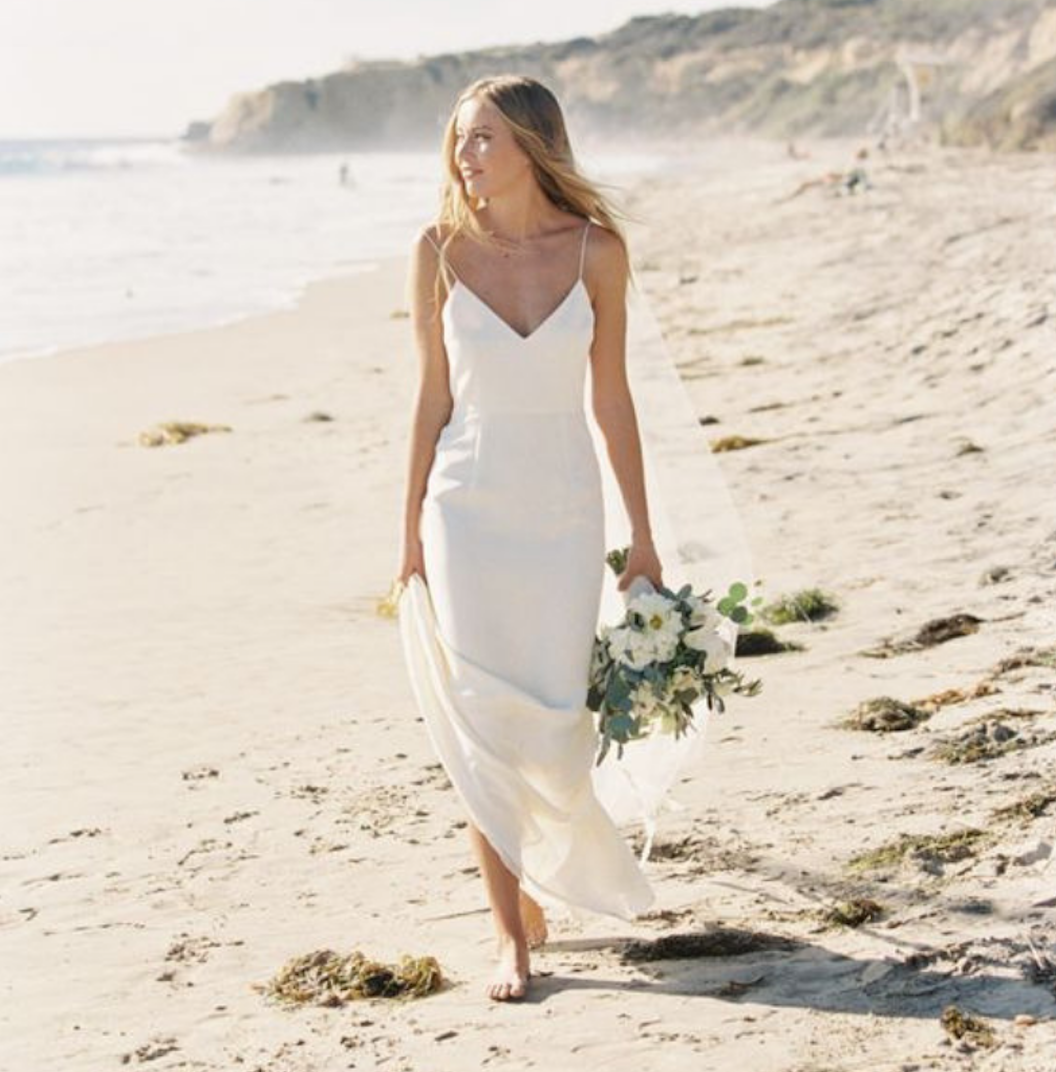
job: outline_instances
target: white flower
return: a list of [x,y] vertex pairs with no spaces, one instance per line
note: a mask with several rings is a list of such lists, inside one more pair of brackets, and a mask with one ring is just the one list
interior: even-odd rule
[[633,598],[628,604],[627,610],[641,616],[643,631],[647,633],[671,633],[677,635],[682,626],[681,615],[676,602],[661,593],[646,591]]
[[624,661],[635,670],[644,670],[656,657],[656,651],[651,639],[647,635],[631,629],[630,633],[631,639],[624,656]]
[[630,660],[636,669],[642,669],[651,662],[664,662],[673,657],[677,650],[682,624],[681,614],[676,603],[660,592],[646,591],[634,597],[627,605],[627,616],[634,624],[627,627],[632,634],[632,640],[624,642],[624,650],[631,649]]
[[703,673],[712,674],[727,666],[731,649],[726,640],[709,627],[702,627],[686,632],[683,637],[684,643],[691,649],[704,652],[706,657]]
[[621,660],[629,647],[632,630],[625,627],[612,627],[602,633],[610,655],[614,660]]
[[647,649],[651,654],[651,659],[662,664],[674,657],[678,649],[679,637],[678,632],[658,632],[647,636]]
[[642,669],[651,661],[652,655],[650,650],[645,646],[642,633],[628,626],[614,628],[610,631],[608,637],[608,651],[614,660],[636,669]]
[[690,625],[695,627],[700,626],[715,627],[723,616],[719,613],[711,603],[696,594],[690,594],[685,601],[690,608]]
[[631,626],[623,626],[611,630],[607,642],[608,651],[613,659],[636,670],[645,669],[650,663],[672,657],[677,647],[677,637],[657,636]]

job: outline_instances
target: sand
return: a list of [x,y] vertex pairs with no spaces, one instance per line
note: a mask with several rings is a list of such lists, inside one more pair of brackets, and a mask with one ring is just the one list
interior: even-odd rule
[[[406,260],[309,286],[298,308],[215,328],[0,365],[0,669],[2,842],[0,1069],[64,1069],[556,1069],[1048,1069],[1056,1051],[1056,675],[1050,650],[1056,642],[1056,216],[1050,159],[908,148],[856,162],[853,142],[803,143],[809,159],[792,159],[781,145],[750,141],[688,153],[681,168],[633,187],[635,262],[710,436],[745,435],[764,442],[721,455],[768,600],[818,586],[840,605],[832,617],[774,628],[797,648],[740,663],[764,688],[712,722],[707,762],[680,786],[648,867],[661,903],[636,924],[554,922],[527,1003],[488,1001],[494,933],[460,809],[414,710],[394,621],[375,612],[396,570],[407,430],[416,371],[405,300]],[[333,1008],[276,1006],[258,989],[292,957],[327,948],[394,962],[401,954],[436,956],[447,980],[441,991],[403,1003],[374,998]],[[780,946],[721,956],[630,960],[628,940],[747,929],[788,939]],[[906,702],[985,685],[909,730],[881,734],[839,725],[861,702],[885,695]],[[913,847],[891,862],[854,871],[850,858],[900,837],[969,833],[959,848]],[[952,765],[935,754],[986,717],[999,755]],[[142,447],[138,434],[168,419],[230,426],[174,446]],[[983,1019],[995,1033],[992,1047],[950,1039],[939,1020],[949,1004]],[[851,897],[873,897],[884,912],[857,927],[825,925],[824,912]],[[939,644],[908,644],[927,621],[961,615],[968,628]],[[860,163],[872,185],[853,194],[814,179]],[[994,815],[1032,795],[1036,814]]]

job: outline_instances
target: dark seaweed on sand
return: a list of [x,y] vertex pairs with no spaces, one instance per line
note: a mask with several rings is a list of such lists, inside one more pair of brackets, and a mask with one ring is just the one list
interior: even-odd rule
[[677,933],[656,938],[629,941],[620,952],[623,961],[643,961],[736,956],[773,950],[792,950],[802,944],[793,938],[747,929],[721,927],[699,932]]

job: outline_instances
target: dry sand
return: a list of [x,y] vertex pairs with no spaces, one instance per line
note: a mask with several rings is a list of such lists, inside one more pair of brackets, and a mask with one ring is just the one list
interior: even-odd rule
[[[721,455],[768,599],[818,585],[840,601],[835,617],[776,628],[803,648],[741,662],[765,689],[713,721],[707,762],[677,793],[686,810],[666,816],[650,871],[661,907],[635,925],[553,923],[528,1002],[504,1006],[483,996],[493,950],[491,923],[460,810],[414,711],[394,623],[374,611],[396,568],[407,424],[416,370],[404,300],[405,261],[309,287],[299,308],[222,327],[0,366],[0,710],[3,716],[0,1067],[5,1072],[118,1068],[265,1070],[551,1068],[781,1070],[1052,1069],[1056,1060],[1056,670],[1042,652],[1056,643],[1056,206],[1050,158],[915,150],[864,161],[872,188],[840,197],[837,185],[801,185],[853,162],[854,143],[809,143],[810,159],[791,160],[782,146],[742,142],[686,159],[684,170],[636,186],[629,206],[648,222],[631,230],[637,266],[711,436],[740,434],[765,442]],[[257,990],[291,957],[325,947],[394,962],[402,953],[436,956],[450,982],[441,992],[403,1004],[379,999],[333,1008],[273,1006]],[[626,940],[739,928],[788,937],[790,946],[735,955],[630,962]],[[883,695],[906,701],[986,682],[992,690],[939,708],[917,728],[882,735],[837,725],[860,702]],[[852,871],[848,859],[900,836],[970,832],[958,853],[918,847],[888,865]],[[1009,752],[951,766],[933,754],[985,716]],[[149,450],[136,436],[167,418],[225,424],[232,429]],[[997,1045],[973,1048],[947,1038],[938,1017],[951,1004],[990,1023]],[[819,914],[853,895],[882,902],[883,915],[858,927],[825,927]],[[972,614],[971,631],[938,644],[899,647],[930,619]],[[1034,793],[1036,815],[994,817]],[[1026,648],[1035,656],[1002,670],[1002,661]]]

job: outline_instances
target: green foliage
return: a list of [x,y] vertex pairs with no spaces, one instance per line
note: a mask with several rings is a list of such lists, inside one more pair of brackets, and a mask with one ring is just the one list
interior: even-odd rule
[[887,696],[880,696],[861,702],[841,724],[847,728],[882,733],[910,730],[931,717],[931,712]]
[[842,926],[854,928],[878,918],[883,914],[884,908],[880,903],[868,898],[856,898],[837,904],[822,913],[822,920],[829,926]]
[[[685,641],[686,634],[697,628],[699,606],[689,601],[694,597],[708,604],[711,590],[695,596],[691,583],[684,584],[676,591],[662,585],[655,590],[669,602],[662,613],[671,632],[663,649],[665,657],[626,661],[615,658],[609,650],[609,635],[596,636],[592,650],[590,679],[587,692],[587,707],[599,713],[598,730],[601,741],[597,763],[603,760],[615,740],[621,758],[625,743],[658,732],[672,733],[677,739],[694,727],[693,705],[704,698],[710,711],[724,711],[722,692],[736,692],[750,697],[761,690],[761,681],[745,681],[742,675],[725,666],[706,672],[704,668],[715,655]],[[739,581],[731,584],[726,595],[714,607],[715,611],[740,625],[753,619],[744,603],[749,595],[747,586]],[[614,627],[628,634],[646,633],[663,622],[650,624],[640,612],[628,606],[623,622]],[[609,551],[605,561],[617,576],[625,572],[630,550],[629,546]],[[762,597],[756,597],[751,604],[758,604]],[[670,644],[677,634],[678,645]],[[648,645],[648,637],[639,638]]]
[[989,838],[988,832],[975,828],[969,828],[955,833],[932,835],[900,835],[895,839],[878,847],[855,855],[848,862],[848,868],[859,870],[882,868],[897,864],[905,857],[910,854],[943,862],[954,862],[976,855],[979,849]]
[[801,621],[816,621],[832,616],[838,611],[839,605],[835,597],[817,588],[808,588],[780,598],[767,605],[761,612],[762,617],[773,624],[778,625]]

